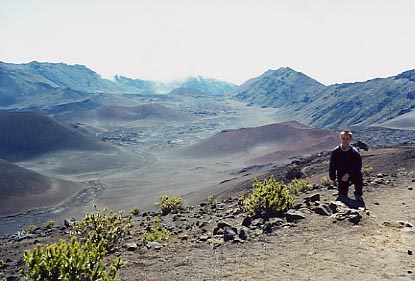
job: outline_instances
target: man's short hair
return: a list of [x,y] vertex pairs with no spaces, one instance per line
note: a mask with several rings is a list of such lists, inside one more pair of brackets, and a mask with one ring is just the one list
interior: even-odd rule
[[345,135],[349,135],[351,139],[352,137],[352,132],[349,130],[346,129],[344,130],[340,133],[340,136]]

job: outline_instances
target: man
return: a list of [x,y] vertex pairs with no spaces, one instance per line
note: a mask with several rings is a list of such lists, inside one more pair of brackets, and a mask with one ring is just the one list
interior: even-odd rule
[[361,172],[362,162],[360,154],[358,150],[350,145],[352,138],[352,134],[350,130],[345,130],[340,133],[341,144],[331,152],[329,167],[329,177],[333,185],[338,187],[339,195],[347,196],[350,183],[354,184],[355,190],[354,194],[356,201],[363,202],[362,194],[363,195],[362,187],[363,189],[363,177]]

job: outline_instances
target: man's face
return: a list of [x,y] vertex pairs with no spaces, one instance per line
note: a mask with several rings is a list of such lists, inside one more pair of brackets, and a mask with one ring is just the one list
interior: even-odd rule
[[351,136],[347,134],[344,134],[340,135],[340,137],[342,146],[347,147],[350,145],[351,140]]

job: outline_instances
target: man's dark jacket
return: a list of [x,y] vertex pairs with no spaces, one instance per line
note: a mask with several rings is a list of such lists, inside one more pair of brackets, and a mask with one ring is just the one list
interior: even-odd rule
[[360,154],[356,148],[350,146],[348,150],[344,151],[341,147],[341,145],[337,146],[331,153],[329,167],[329,176],[331,180],[340,179],[347,173],[352,177],[356,178],[357,177],[361,177],[362,162]]

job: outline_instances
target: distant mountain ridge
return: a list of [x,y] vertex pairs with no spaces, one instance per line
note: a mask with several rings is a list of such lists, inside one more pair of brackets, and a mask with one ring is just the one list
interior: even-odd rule
[[233,91],[237,86],[231,83],[211,78],[206,78],[201,76],[193,77],[189,77],[184,80],[179,81],[165,82],[161,82],[148,80],[134,79],[116,75],[114,78],[117,83],[127,87],[131,87],[145,91],[161,93],[167,93],[176,89],[183,88],[188,88],[197,90],[202,92],[206,94],[217,95],[224,95]]
[[397,118],[402,115],[414,111],[415,107],[415,70],[406,71],[396,76],[385,78],[378,78],[362,82],[338,84],[326,86],[303,74],[288,68],[281,68],[277,70],[270,70],[258,77],[249,80],[233,91],[233,95],[239,100],[258,105],[277,108],[276,118],[282,121],[295,120],[316,127],[328,127],[333,128],[357,126],[368,126]]
[[200,90],[208,94],[221,95],[234,89],[237,85],[215,79],[199,77],[190,77],[183,81],[174,81],[165,83],[156,81],[151,81],[129,78],[121,76],[115,76],[113,81],[103,78],[94,71],[82,65],[70,65],[63,63],[56,63],[38,62],[34,61],[26,64],[16,64],[0,62],[0,105],[9,104],[14,102],[18,96],[23,96],[28,95],[35,96],[46,91],[56,91],[64,89],[85,93],[144,93],[142,92],[165,93],[170,91],[175,88],[190,87]]
[[296,103],[307,103],[316,99],[316,93],[324,89],[326,86],[300,72],[298,72],[288,67],[283,67],[276,70],[269,70],[260,76],[250,79],[233,91],[237,99],[265,106],[278,107],[290,105]]
[[114,81],[102,79],[97,73],[82,65],[69,65],[62,63],[45,63],[33,62],[26,64],[13,64],[0,62],[0,109],[9,111],[30,110],[48,113],[71,107],[76,108],[94,108],[107,104],[113,104],[122,99],[125,106],[129,103],[128,99],[135,94],[145,96],[151,101],[155,95],[165,97],[171,94],[176,98],[183,94],[195,98],[205,95],[219,96],[226,95],[247,103],[276,108],[275,119],[281,121],[295,120],[314,127],[327,127],[331,128],[359,126],[369,126],[379,124],[406,126],[412,129],[415,106],[415,70],[409,70],[395,76],[384,78],[378,78],[362,82],[338,84],[326,86],[302,73],[287,67],[267,71],[260,76],[250,79],[238,87],[230,83],[214,79],[199,77],[191,77],[183,81],[163,82],[134,79],[116,75]]

